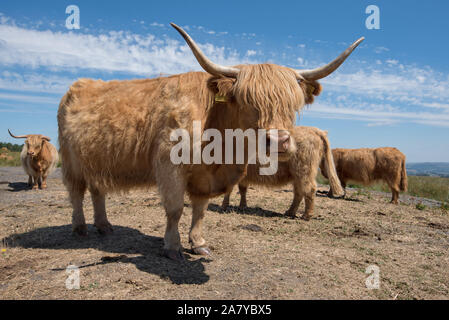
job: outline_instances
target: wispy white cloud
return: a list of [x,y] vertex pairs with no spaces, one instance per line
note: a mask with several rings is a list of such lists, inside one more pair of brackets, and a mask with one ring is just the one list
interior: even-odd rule
[[[149,34],[144,36],[122,31],[112,31],[106,34],[96,35],[68,32],[43,31],[23,28],[10,24],[0,24],[0,64],[7,66],[25,66],[31,68],[51,68],[58,70],[72,71],[82,69],[93,69],[111,72],[123,72],[140,75],[154,75],[162,72],[169,73],[176,73],[184,71],[201,69],[187,45],[177,38],[174,31],[174,39],[166,37],[159,37]],[[232,65],[248,62],[248,57],[241,56],[235,51],[207,43],[200,45],[207,55],[219,64]]]

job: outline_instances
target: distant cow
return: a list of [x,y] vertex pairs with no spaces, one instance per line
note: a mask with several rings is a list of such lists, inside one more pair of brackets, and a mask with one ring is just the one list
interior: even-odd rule
[[[391,203],[398,204],[399,191],[407,191],[406,156],[397,149],[389,147],[372,149],[367,148],[357,149],[342,149],[338,148],[332,150],[334,160],[337,173],[344,189],[348,181],[353,181],[364,185],[368,185],[376,181],[383,181],[387,183],[392,192],[392,196]],[[327,177],[325,172],[322,170],[323,175]]]
[[51,138],[38,134],[33,134],[18,136],[13,135],[8,128],[9,135],[15,138],[24,138],[26,139],[20,156],[23,169],[29,175],[28,185],[35,189],[40,185],[41,189],[47,188],[47,183],[46,181],[48,176],[55,168],[59,159],[57,149],[49,142]]
[[[246,195],[249,184],[254,184],[268,186],[281,186],[289,183],[293,183],[294,191],[294,198],[292,204],[285,214],[295,218],[300,203],[305,197],[305,212],[302,218],[309,220],[313,215],[315,195],[317,187],[316,182],[316,178],[319,166],[322,164],[330,181],[332,188],[333,196],[343,196],[343,190],[338,179],[335,169],[330,146],[326,132],[314,127],[305,127],[295,127],[292,135],[296,144],[296,153],[292,155],[288,161],[278,163],[278,170],[276,174],[272,175],[259,175],[259,164],[248,165],[246,177],[238,184],[241,197],[240,200],[240,207],[243,208],[247,206],[247,202]],[[225,195],[222,206],[224,210],[228,207],[230,192]]]
[[105,82],[83,79],[75,82],[61,100],[58,112],[59,142],[62,161],[63,181],[68,190],[73,209],[72,218],[72,230],[79,235],[87,235],[87,229],[83,209],[83,200],[86,189],[90,191],[94,209],[94,223],[100,233],[112,233],[112,227],[107,218],[105,206],[105,195],[109,192],[127,190],[138,187],[158,186],[167,218],[167,224],[164,239],[164,254],[171,259],[183,260],[178,224],[184,209],[184,194],[188,194],[192,202],[192,221],[189,238],[192,250],[198,254],[209,254],[201,229],[209,198],[225,193],[242,178],[248,163],[234,164],[176,164],[171,161],[170,154],[175,143],[169,138],[175,130],[182,129],[191,133],[194,121],[201,121],[201,134],[207,129],[214,129],[224,136],[225,129],[278,129],[282,138],[270,137],[269,142],[280,146],[279,153],[288,154],[294,144],[289,133],[293,126],[296,111],[312,101],[322,88],[317,81],[335,71],[363,39],[358,40],[336,59],[324,67],[310,70],[296,70],[272,64],[245,65],[233,67],[222,66],[212,62],[182,28],[172,25],[186,41],[202,68],[207,72],[190,72],[161,78]]

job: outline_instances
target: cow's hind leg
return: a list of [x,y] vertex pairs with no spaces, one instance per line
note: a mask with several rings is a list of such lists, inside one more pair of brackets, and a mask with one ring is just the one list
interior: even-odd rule
[[210,251],[206,245],[206,242],[202,236],[202,223],[208,203],[208,199],[202,198],[191,198],[192,202],[192,220],[191,229],[189,235],[189,242],[194,253],[202,255],[210,255]]
[[314,207],[316,194],[316,190],[317,188],[315,183],[311,183],[308,187],[305,193],[305,212],[302,218],[309,221],[314,214]]
[[166,212],[167,224],[164,239],[164,255],[170,259],[179,261],[185,259],[183,254],[178,227],[179,221],[182,215],[184,207],[184,203],[185,183],[182,175],[175,166],[170,165],[170,160],[166,161],[159,160],[156,166],[156,177],[157,183],[161,197],[161,201]]
[[66,183],[69,194],[70,201],[72,205],[73,210],[72,215],[72,229],[74,233],[83,236],[87,236],[87,226],[85,220],[83,209],[83,204],[84,196],[86,189],[86,185],[84,181],[80,182],[74,182],[70,183],[70,182]]
[[94,212],[94,224],[97,229],[99,233],[104,235],[112,233],[113,229],[107,218],[105,203],[105,194],[96,189],[91,188],[90,191],[93,204]]
[[394,204],[398,204],[399,194],[399,188],[395,187],[390,187],[392,192],[392,196],[391,203]]

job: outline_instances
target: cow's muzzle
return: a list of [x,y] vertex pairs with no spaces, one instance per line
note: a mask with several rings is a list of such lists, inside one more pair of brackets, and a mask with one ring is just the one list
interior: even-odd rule
[[267,148],[269,148],[272,144],[276,144],[277,146],[277,152],[280,153],[288,153],[292,151],[293,140],[290,135],[289,131],[285,130],[270,130],[267,135]]

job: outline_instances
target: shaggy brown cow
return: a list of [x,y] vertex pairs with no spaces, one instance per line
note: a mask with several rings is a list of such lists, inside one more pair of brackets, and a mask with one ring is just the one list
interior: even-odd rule
[[184,192],[188,193],[192,202],[192,222],[189,238],[193,251],[198,254],[210,254],[201,233],[201,226],[209,198],[225,193],[240,180],[246,169],[247,158],[244,164],[173,164],[170,158],[170,152],[175,143],[169,140],[174,129],[183,128],[192,134],[192,124],[195,119],[201,121],[202,130],[214,128],[224,135],[224,129],[275,128],[283,131],[282,138],[269,140],[280,145],[280,151],[288,154],[292,145],[289,133],[293,126],[296,111],[306,103],[312,103],[314,95],[318,95],[321,87],[317,81],[333,72],[363,39],[358,40],[335,60],[326,66],[313,70],[300,71],[272,64],[246,65],[235,67],[226,67],[218,65],[209,60],[185,31],[173,25],[186,41],[199,63],[206,72],[192,72],[166,77],[139,80],[106,82],[83,79],[74,83],[62,99],[58,110],[59,141],[62,160],[63,180],[68,190],[73,208],[72,223],[74,232],[84,236],[88,233],[83,211],[83,199],[86,188],[90,190],[94,208],[94,223],[100,233],[108,233],[113,230],[106,216],[105,197],[106,192],[125,190],[137,187],[158,186],[167,216],[167,225],[164,240],[164,251],[167,257],[177,260],[183,259],[178,228],[178,223],[184,209]]
[[[387,147],[371,149],[370,148],[354,149],[344,149],[338,148],[332,150],[336,169],[343,188],[345,188],[348,181],[353,181],[364,185],[368,185],[376,181],[382,180],[388,184],[392,192],[392,196],[391,203],[398,204],[399,191],[407,191],[406,156],[396,148]],[[327,177],[324,171],[323,176]]]
[[24,170],[29,176],[28,185],[37,190],[39,185],[43,189],[47,188],[47,184],[46,180],[48,176],[54,169],[59,159],[57,149],[49,142],[51,138],[41,135],[31,134],[27,135],[17,136],[13,135],[8,128],[9,135],[15,138],[26,138],[25,142],[21,152],[21,162]]
[[[292,135],[296,143],[296,150],[295,154],[291,156],[289,160],[284,162],[279,162],[277,174],[271,175],[259,175],[259,164],[249,164],[247,170],[247,175],[238,185],[241,197],[240,202],[240,207],[243,208],[247,206],[247,202],[246,195],[249,184],[255,184],[265,186],[281,186],[289,183],[293,183],[294,191],[294,198],[292,204],[285,214],[295,218],[300,203],[305,197],[305,211],[303,218],[308,220],[313,216],[315,195],[317,187],[316,182],[316,178],[319,166],[322,163],[329,177],[333,192],[333,196],[343,196],[343,190],[338,179],[335,169],[330,146],[327,136],[327,132],[323,131],[317,128],[300,126],[293,130]],[[224,210],[228,207],[230,192],[225,195],[222,206]]]

